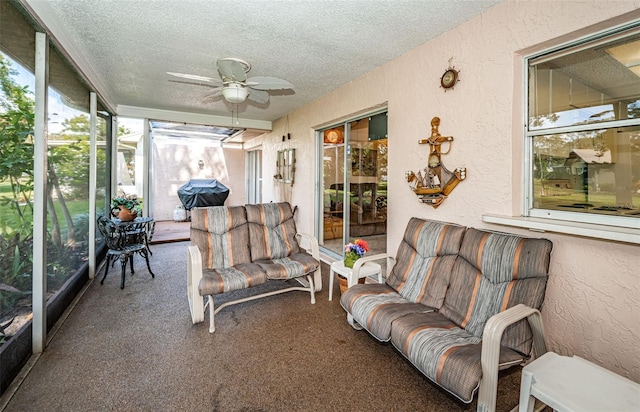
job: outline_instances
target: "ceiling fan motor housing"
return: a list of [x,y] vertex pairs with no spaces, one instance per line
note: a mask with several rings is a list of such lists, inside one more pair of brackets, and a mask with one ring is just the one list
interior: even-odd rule
[[222,88],[222,93],[225,99],[229,102],[234,104],[238,104],[244,102],[248,96],[248,92],[247,88],[240,84],[236,83],[231,83]]

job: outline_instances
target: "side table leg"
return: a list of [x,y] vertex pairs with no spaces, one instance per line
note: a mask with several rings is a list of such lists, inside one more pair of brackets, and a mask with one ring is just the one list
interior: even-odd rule
[[535,402],[535,398],[531,394],[531,387],[533,383],[533,375],[528,371],[523,369],[521,375],[521,382],[519,404],[519,412],[533,412]]
[[330,270],[329,285],[329,295],[328,300],[331,301],[332,301],[333,284],[334,276],[335,274],[333,270]]

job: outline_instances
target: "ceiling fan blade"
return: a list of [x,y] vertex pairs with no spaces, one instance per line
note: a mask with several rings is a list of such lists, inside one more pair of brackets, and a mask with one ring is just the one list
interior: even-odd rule
[[248,97],[249,99],[258,103],[266,103],[269,101],[270,97],[268,93],[266,91],[258,90],[251,88],[250,88]]
[[245,67],[238,61],[231,59],[220,59],[217,63],[217,67],[221,77],[223,81],[228,80],[243,82],[247,80],[246,75]]
[[172,76],[193,80],[211,83],[220,83],[222,82],[218,79],[204,76],[188,74],[172,72],[168,72],[166,73]]
[[192,82],[176,80],[169,80],[169,82],[184,84],[200,86],[210,88],[220,88],[223,86],[221,85],[210,84],[202,83]]
[[278,78],[274,77],[262,76],[250,77],[252,78],[247,79],[247,82],[254,82],[259,84],[250,87],[254,89],[263,90],[274,90],[293,89],[294,87],[291,83],[283,79]]
[[222,90],[219,90],[215,92],[210,94],[205,95],[202,100],[205,103],[207,103],[215,101],[221,99],[222,95]]

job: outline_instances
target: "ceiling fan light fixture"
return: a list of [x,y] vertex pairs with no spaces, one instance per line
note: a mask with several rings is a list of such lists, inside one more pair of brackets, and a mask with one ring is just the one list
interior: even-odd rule
[[248,89],[239,84],[231,83],[226,86],[222,89],[222,93],[225,99],[229,102],[234,104],[238,104],[244,102],[248,95]]

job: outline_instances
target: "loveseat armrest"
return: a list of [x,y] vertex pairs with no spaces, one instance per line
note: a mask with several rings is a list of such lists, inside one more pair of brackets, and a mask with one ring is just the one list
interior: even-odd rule
[[495,412],[496,404],[500,349],[503,333],[507,327],[523,319],[527,318],[533,334],[533,352],[537,358],[547,351],[546,347],[544,330],[541,315],[538,310],[521,304],[519,304],[491,317],[486,323],[483,333],[481,356],[482,376],[480,384],[477,407],[477,412]]
[[[296,239],[301,247],[307,251],[319,264],[320,260],[319,244],[317,239],[312,235],[305,233],[296,233]],[[318,292],[322,290],[322,285],[321,270],[319,265],[318,268],[315,272],[313,281],[314,283],[314,291]]]
[[197,246],[188,246],[187,273],[187,288],[188,300],[193,324],[199,323],[204,321],[204,302],[202,297],[199,292],[199,285],[200,281],[203,276],[202,261],[201,252]]
[[388,278],[391,269],[395,263],[395,258],[387,253],[374,254],[376,255],[364,256],[356,260],[352,268],[353,274],[353,279],[359,279],[359,272],[362,266],[369,262],[386,259],[386,273],[383,274],[384,279]]

